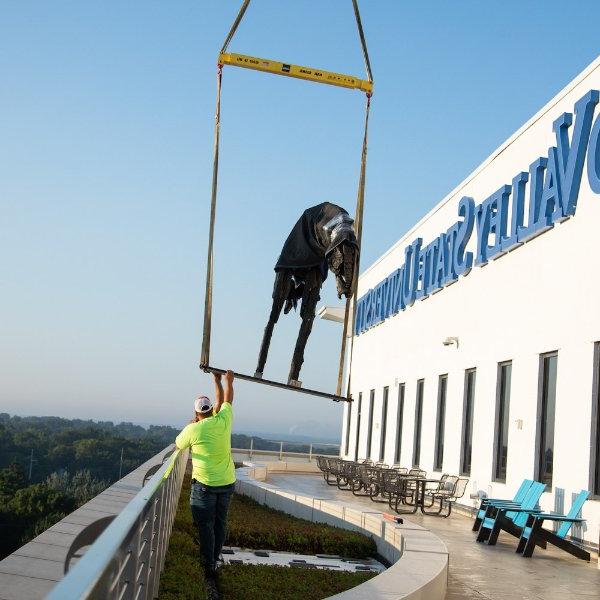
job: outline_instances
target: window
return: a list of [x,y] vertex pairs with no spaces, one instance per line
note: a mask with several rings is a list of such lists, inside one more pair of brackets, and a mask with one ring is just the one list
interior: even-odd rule
[[395,462],[396,464],[400,463],[401,455],[402,432],[403,426],[404,399],[405,389],[405,384],[403,383],[399,385],[398,394],[397,419],[396,447],[395,452]]
[[417,386],[415,410],[414,444],[413,447],[413,466],[418,467],[420,460],[421,438],[422,414],[423,402],[424,382],[423,378],[417,382]]
[[460,475],[470,475],[471,469],[472,447],[473,423],[475,393],[476,369],[470,369],[465,372],[462,431],[461,442],[461,448]]
[[445,422],[446,397],[447,385],[447,375],[442,375],[439,377],[438,390],[437,415],[436,422],[435,444],[434,459],[434,470],[438,471],[442,471],[443,462],[444,444]]
[[372,435],[374,414],[374,403],[375,391],[374,389],[370,391],[369,408],[368,438],[367,439],[367,458],[371,458],[372,454]]
[[540,356],[540,391],[538,404],[537,441],[537,459],[536,478],[550,487],[552,486],[554,439],[554,424],[556,397],[557,363],[557,352],[546,354]]
[[346,407],[347,411],[346,425],[345,448],[345,455],[347,456],[349,451],[350,435],[351,417],[352,413],[352,409],[353,403],[348,402]]
[[355,461],[357,461],[359,456],[360,428],[361,430],[361,415],[362,395],[362,391],[360,394],[359,392],[357,411],[356,439],[355,450]]
[[387,419],[388,403],[389,387],[385,386],[383,390],[382,410],[381,425],[380,449],[379,454],[379,460],[383,462],[385,451],[386,434],[387,426]]
[[600,496],[600,341],[594,345],[594,354],[593,393],[591,447],[590,474],[590,490],[594,496]]
[[496,397],[496,412],[495,423],[494,446],[493,480],[499,482],[506,482],[509,417],[512,365],[511,361],[498,364],[497,390]]

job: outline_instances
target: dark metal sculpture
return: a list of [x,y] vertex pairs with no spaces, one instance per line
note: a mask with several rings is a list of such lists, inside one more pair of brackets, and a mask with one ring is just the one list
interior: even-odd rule
[[327,276],[329,268],[336,277],[338,298],[351,296],[355,264],[359,250],[353,226],[353,220],[343,208],[329,202],[325,202],[304,211],[287,238],[275,267],[276,275],[272,297],[273,301],[271,312],[263,336],[255,377],[262,378],[274,327],[283,308],[285,315],[301,301],[300,314],[302,321],[293,356],[287,384],[300,387],[299,374],[304,360],[304,350],[312,328],[321,287]]

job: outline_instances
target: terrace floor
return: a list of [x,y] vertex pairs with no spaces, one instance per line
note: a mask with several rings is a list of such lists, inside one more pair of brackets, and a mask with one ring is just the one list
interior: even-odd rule
[[[454,513],[447,519],[422,515],[420,512],[405,519],[427,528],[444,541],[449,551],[449,575],[447,600],[561,600],[579,598],[600,598],[600,571],[597,567],[596,555],[592,555],[592,563],[586,563],[550,546],[545,550],[537,549],[533,557],[526,559],[515,553],[516,539],[502,532],[495,547],[475,543],[475,535],[471,530],[472,522],[470,518]],[[387,509],[387,505],[373,503],[367,498],[354,497],[350,492],[327,486],[320,475],[270,475],[268,483],[291,493],[313,496],[317,498],[339,500],[350,506]]]

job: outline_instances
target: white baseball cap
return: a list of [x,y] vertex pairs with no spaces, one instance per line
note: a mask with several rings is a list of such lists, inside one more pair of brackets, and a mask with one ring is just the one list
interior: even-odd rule
[[196,412],[202,414],[206,414],[212,411],[213,407],[208,397],[204,396],[199,396],[195,401],[194,405]]

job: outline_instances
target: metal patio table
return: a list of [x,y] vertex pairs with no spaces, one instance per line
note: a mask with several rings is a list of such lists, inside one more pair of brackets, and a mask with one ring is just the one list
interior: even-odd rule
[[440,483],[439,479],[422,478],[414,477],[403,477],[405,482],[411,481],[415,481],[415,500],[411,510],[395,510],[400,514],[415,514],[420,507],[422,514],[436,514],[434,513],[429,513],[425,510],[425,506],[424,504],[426,487],[427,483]]

